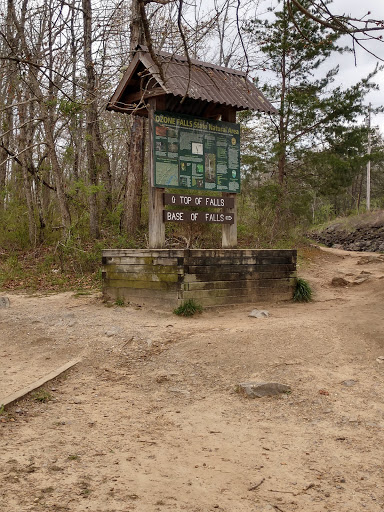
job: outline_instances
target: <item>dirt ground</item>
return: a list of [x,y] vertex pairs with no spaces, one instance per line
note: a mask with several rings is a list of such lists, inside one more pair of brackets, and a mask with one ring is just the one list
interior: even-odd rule
[[[106,307],[99,296],[76,296],[72,293],[43,296],[8,294],[12,307],[0,310],[0,344],[1,366],[0,399],[34,381],[73,358],[81,355],[82,362],[44,387],[50,395],[48,402],[39,402],[31,395],[6,409],[0,418],[0,510],[8,512],[40,511],[101,512],[151,511],[299,512],[376,512],[384,510],[383,462],[384,408],[383,400],[384,344],[384,255],[312,249],[309,258],[299,266],[299,274],[309,280],[316,294],[311,304],[261,304],[209,310],[189,320],[148,306]],[[290,385],[293,393],[251,400],[235,392],[236,384],[247,381],[271,381]],[[270,318],[258,319],[247,316],[254,307],[270,310]],[[332,277],[344,277],[351,284],[342,288],[331,286]],[[352,284],[359,277],[368,277],[362,284]]]

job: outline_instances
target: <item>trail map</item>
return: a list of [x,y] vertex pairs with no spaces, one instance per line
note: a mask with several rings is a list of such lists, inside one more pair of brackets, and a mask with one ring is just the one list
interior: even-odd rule
[[230,123],[189,116],[182,116],[167,112],[156,111],[154,115],[154,141],[153,148],[154,158],[155,186],[161,188],[178,188],[200,190],[221,191],[235,193],[240,192],[240,128],[239,124]]

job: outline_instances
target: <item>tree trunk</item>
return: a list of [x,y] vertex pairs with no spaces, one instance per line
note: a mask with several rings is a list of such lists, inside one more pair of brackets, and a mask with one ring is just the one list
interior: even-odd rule
[[[0,212],[4,209],[5,203],[5,187],[7,174],[9,154],[6,150],[10,148],[12,138],[14,121],[12,108],[7,108],[0,116],[0,130],[4,133],[0,141],[2,147],[0,147]],[[2,63],[2,80],[0,92],[2,100],[1,104],[4,107],[11,107],[14,97],[14,74],[16,66],[13,62],[4,60]],[[4,54],[9,54],[9,49],[6,44],[13,46],[15,42],[15,39],[12,28],[12,14],[10,6],[8,4],[6,16],[6,34],[7,44],[3,40],[4,48]]]
[[130,236],[135,235],[136,231],[140,225],[141,217],[142,186],[143,182],[143,164],[145,149],[145,122],[143,117],[135,116],[133,120],[128,149],[128,165],[125,190],[124,207],[122,214],[122,228],[125,233]]
[[83,14],[84,38],[84,59],[86,71],[87,84],[86,141],[88,172],[89,180],[91,185],[90,198],[90,232],[93,237],[99,238],[99,224],[97,198],[98,193],[95,188],[99,182],[99,174],[101,175],[104,187],[104,193],[101,202],[101,212],[111,211],[112,199],[112,184],[109,159],[102,142],[97,105],[97,94],[96,77],[92,55],[92,19],[91,0],[82,0]]
[[[6,192],[5,189],[7,172],[8,164],[8,154],[6,150],[0,147],[0,212],[4,209],[5,203],[5,196]],[[12,109],[7,109],[4,114],[1,125],[4,130],[5,134],[2,138],[1,142],[4,146],[4,148],[9,148],[10,144],[13,124],[13,116]],[[12,103],[12,96],[8,96],[8,103]]]
[[[123,232],[130,236],[135,234],[140,225],[141,216],[142,189],[144,166],[144,152],[145,130],[145,123],[143,119],[138,116],[133,116],[129,145],[126,185],[124,201],[124,207],[121,218],[121,228]],[[131,9],[131,17],[130,56],[133,57],[135,49],[138,44],[143,44],[144,37],[139,8],[138,0],[132,0]]]
[[[32,180],[27,168],[31,168],[33,160],[32,152],[33,130],[32,123],[27,123],[28,114],[27,107],[27,103],[30,98],[28,93],[23,96],[19,93],[18,98],[19,104],[18,108],[20,129],[18,142],[20,157],[24,192],[27,205],[28,219],[28,224],[29,240],[32,247],[36,246],[36,226],[34,210],[34,205],[32,189]],[[30,108],[31,111],[33,116],[33,108]]]
[[[57,155],[54,134],[55,122],[51,112],[50,107],[42,91],[42,87],[39,81],[35,65],[30,64],[27,80],[29,90],[39,104],[45,135],[45,141],[47,148],[52,170],[55,180],[57,196],[61,218],[65,234],[70,229],[71,223],[71,219],[67,199],[65,194],[63,172]],[[8,0],[8,11],[14,24],[20,49],[28,58],[32,58],[28,46],[25,35],[25,24],[26,18],[27,2],[23,2],[21,15],[19,21],[17,18],[13,0]]]

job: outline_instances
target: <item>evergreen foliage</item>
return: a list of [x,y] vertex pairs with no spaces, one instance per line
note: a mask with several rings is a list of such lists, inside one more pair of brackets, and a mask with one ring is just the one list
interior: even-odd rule
[[[364,79],[349,88],[334,85],[339,71],[339,67],[329,68],[326,61],[332,54],[350,51],[338,45],[339,35],[318,24],[294,9],[293,15],[289,12],[285,0],[279,0],[279,6],[273,13],[273,19],[262,21],[257,19],[249,21],[247,28],[253,42],[260,47],[262,63],[260,67],[258,84],[268,98],[274,102],[279,114],[272,118],[269,129],[263,128],[262,144],[269,146],[268,152],[264,148],[263,155],[270,154],[260,168],[276,175],[280,184],[284,185],[299,179],[304,187],[317,188],[317,177],[309,164],[320,154],[325,167],[317,168],[317,174],[326,174],[330,168],[334,183],[338,188],[350,186],[357,167],[356,162],[346,162],[351,148],[355,149],[354,159],[360,156],[359,166],[364,161],[360,158],[366,153],[361,144],[367,139],[367,131],[359,126],[358,117],[367,114],[367,108],[363,101],[370,90],[378,88],[372,81],[379,67]],[[318,193],[323,194],[325,181],[321,175]],[[311,0],[303,0],[303,6],[311,10]]]

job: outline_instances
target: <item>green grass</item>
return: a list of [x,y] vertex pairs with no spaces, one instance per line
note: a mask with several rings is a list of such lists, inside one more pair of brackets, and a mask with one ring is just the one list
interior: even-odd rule
[[203,309],[203,307],[193,299],[190,299],[184,302],[173,311],[174,313],[175,314],[180,316],[191,317],[198,313],[202,313]]
[[305,279],[301,278],[297,278],[296,287],[294,292],[293,299],[296,302],[310,302],[312,299],[312,290],[310,285]]
[[42,403],[45,403],[52,400],[53,398],[51,394],[46,390],[45,389],[41,389],[36,391],[31,395],[34,401]]
[[76,460],[76,461],[80,460],[80,456],[76,454],[72,454],[74,455],[69,455],[68,458],[68,460]]

